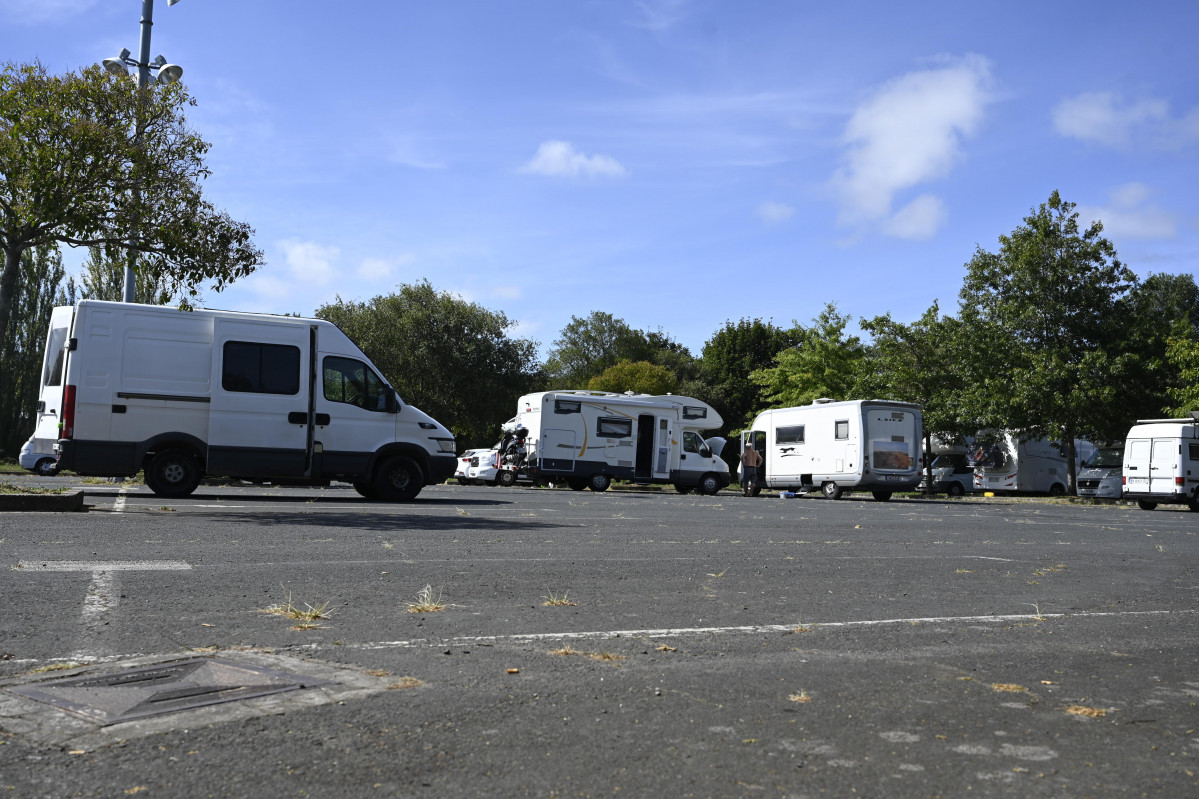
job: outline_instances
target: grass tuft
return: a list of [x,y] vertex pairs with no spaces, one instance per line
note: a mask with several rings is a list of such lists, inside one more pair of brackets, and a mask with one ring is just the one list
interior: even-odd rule
[[273,615],[279,615],[312,625],[307,627],[298,624],[292,629],[313,629],[316,625],[310,624],[321,619],[325,619],[332,615],[328,605],[332,603],[328,601],[316,606],[304,602],[304,609],[293,604],[290,590],[284,603],[273,605],[261,611]]
[[407,603],[409,613],[427,613],[438,612],[446,608],[446,604],[441,601],[441,591],[434,599],[432,584],[426,584],[423,588],[418,591],[415,598],[416,601]]
[[559,595],[547,589],[547,594],[544,598],[543,606],[577,606],[576,602],[569,600],[569,590]]

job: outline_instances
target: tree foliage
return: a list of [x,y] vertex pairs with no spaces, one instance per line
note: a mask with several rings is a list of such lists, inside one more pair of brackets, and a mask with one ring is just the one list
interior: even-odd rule
[[545,371],[550,388],[571,389],[587,385],[591,378],[598,376],[621,360],[646,361],[653,359],[654,349],[645,334],[607,312],[593,311],[589,316],[582,318],[573,316],[553,344],[545,365]]
[[[120,302],[123,298],[124,278],[126,259],[123,255],[115,260],[106,256],[100,246],[91,246],[89,250],[89,258],[84,262],[77,293],[81,299],[94,299]],[[135,283],[134,302],[158,305],[172,305],[178,300],[189,306],[192,300],[201,301],[200,296],[176,297],[174,281],[160,271],[155,264],[147,259],[141,258],[135,270]]]
[[131,231],[136,230],[135,249],[172,284],[172,293],[192,294],[199,283],[210,283],[216,291],[253,271],[262,261],[262,253],[251,243],[252,230],[214,207],[204,196],[200,183],[210,174],[203,160],[210,145],[186,127],[185,108],[195,104],[181,84],[154,84],[139,90],[128,80],[109,75],[96,66],[62,76],[49,75],[41,65],[7,64],[0,71],[0,247],[5,254],[0,280],[0,337],[5,333],[15,299],[21,254],[32,247],[63,243],[75,246],[101,246],[110,259],[126,247]]
[[819,398],[842,400],[859,398],[860,389],[864,387],[867,349],[857,336],[845,337],[845,329],[852,317],[839,314],[834,303],[828,303],[809,328],[796,327],[794,334],[798,342],[777,354],[777,366],[757,370],[750,375],[751,380],[762,388],[766,400],[770,405],[783,407],[806,405]]
[[604,391],[621,393],[628,392],[661,395],[677,392],[678,380],[674,373],[667,367],[645,361],[633,361],[622,360],[588,382],[587,389],[594,391]]
[[721,413],[729,430],[738,429],[752,421],[752,417],[762,407],[761,388],[749,378],[753,372],[773,365],[780,352],[796,344],[799,339],[795,330],[785,330],[759,318],[744,318],[735,323],[728,321],[705,343],[700,360],[700,378],[706,386],[708,396],[684,389],[683,393],[705,399]]
[[532,389],[537,378],[536,343],[530,340],[509,338],[508,331],[516,324],[503,315],[434,288],[426,281],[401,286],[398,293],[376,297],[367,302],[336,301],[317,310],[316,316],[338,325],[382,371],[406,403],[413,404],[449,426],[465,447],[494,441],[500,425],[513,415],[518,397]]
[[1069,489],[1074,490],[1073,440],[1077,435],[1108,439],[1127,431],[1127,424],[1116,425],[1111,412],[1117,387],[1129,374],[1134,357],[1120,350],[1119,302],[1136,285],[1136,276],[1118,260],[1113,245],[1101,235],[1101,222],[1080,231],[1074,204],[1063,201],[1055,190],[1046,203],[1033,210],[1011,234],[1000,237],[1000,250],[994,254],[979,248],[967,266],[967,274],[960,294],[962,323],[972,330],[974,356],[987,364],[976,372],[984,376],[978,413],[989,426],[1015,428],[1030,436],[1043,436],[1063,442],[1070,465]]

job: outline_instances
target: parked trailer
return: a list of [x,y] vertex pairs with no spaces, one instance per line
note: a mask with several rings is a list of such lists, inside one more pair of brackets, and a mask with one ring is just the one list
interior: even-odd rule
[[[455,472],[454,438],[451,432],[414,406],[405,406],[360,349],[335,326],[323,320],[210,310],[182,311],[166,307],[85,300],[56,319],[48,341],[62,343],[65,357],[60,434],[57,441],[58,466],[86,475],[130,476],[144,469],[147,486],[158,495],[173,497],[190,495],[204,475],[324,485],[333,480],[349,482],[364,496],[389,500],[413,499],[424,485],[442,482]],[[46,352],[47,363],[57,359],[59,352]]]
[[570,390],[533,393],[520,398],[512,426],[529,430],[524,439],[526,465],[522,473],[535,483],[564,482],[575,490],[605,491],[614,479],[643,484],[673,484],[680,493],[715,494],[730,483],[729,466],[718,456],[724,439],[705,440],[700,433],[724,424],[718,412],[706,403],[686,396],[631,394]]
[[1199,421],[1192,419],[1139,420],[1129,431],[1125,443],[1123,466],[1123,498],[1136,501],[1142,510],[1154,510],[1158,504],[1186,504],[1191,511],[1199,511]]
[[742,432],[742,452],[751,445],[764,457],[758,470],[756,495],[764,488],[807,493],[818,490],[828,499],[837,499],[849,492],[870,490],[877,501],[889,500],[894,491],[914,490],[920,481],[919,458],[922,445],[922,411],[918,405],[886,400],[858,400],[837,402],[821,399],[807,406],[772,409],[759,413],[749,430]]
[[[1053,496],[1066,495],[1068,487],[1068,462],[1059,443],[1036,437],[1024,438],[1017,431],[1006,430],[1002,431],[982,431],[976,437],[976,446],[972,458],[974,465],[974,482],[976,490],[1006,493],[1047,493]],[[1083,439],[1075,439],[1075,470],[1077,475],[1081,463],[1095,451],[1095,445]]]

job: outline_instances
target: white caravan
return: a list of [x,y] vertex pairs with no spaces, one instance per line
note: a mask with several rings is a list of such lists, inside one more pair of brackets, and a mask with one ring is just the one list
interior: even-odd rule
[[527,428],[525,474],[535,482],[565,482],[573,489],[606,490],[613,479],[642,483],[673,484],[678,491],[714,494],[730,483],[729,467],[719,456],[724,439],[704,440],[700,432],[721,427],[723,420],[716,410],[704,402],[686,396],[630,394],[570,390],[533,393],[520,398],[514,426]]
[[1126,436],[1123,464],[1124,487],[1123,494],[1125,499],[1136,500],[1141,509],[1152,510],[1159,504],[1187,504],[1190,510],[1199,512],[1199,422],[1195,419],[1163,419],[1159,420],[1138,420]]
[[1115,447],[1099,447],[1091,457],[1083,462],[1077,476],[1077,488],[1076,492],[1079,497],[1099,498],[1121,498],[1123,491],[1122,469],[1124,446],[1120,445]]
[[[456,470],[453,433],[413,406],[405,406],[358,347],[335,326],[323,320],[210,310],[181,311],[167,307],[83,300],[68,314],[57,315],[48,341],[62,343],[65,358],[57,465],[85,475],[128,476],[144,469],[146,485],[158,495],[176,497],[190,494],[204,475],[313,484],[348,481],[364,496],[389,500],[413,499],[424,485],[443,482]],[[58,352],[47,352],[47,363],[58,359]]]
[[55,447],[59,438],[63,381],[65,370],[66,342],[74,307],[59,307],[52,310],[40,377],[39,395],[36,408],[36,426],[33,434],[20,451],[18,460],[21,467],[42,475],[56,475],[58,468]]
[[920,481],[919,456],[922,445],[922,411],[918,405],[886,400],[858,400],[837,402],[821,398],[807,406],[766,410],[757,416],[750,429],[742,432],[742,452],[750,445],[763,456],[756,487],[805,492],[819,490],[826,498],[837,499],[852,490],[871,491],[877,501],[887,501],[895,491],[914,490]]
[[[976,438],[976,445],[973,455],[975,490],[1008,493],[1047,493],[1053,496],[1066,495],[1068,486],[1068,462],[1058,443],[1039,438],[1022,439],[1016,431],[982,431]],[[1095,450],[1094,444],[1083,439],[1075,439],[1075,461],[1076,475],[1083,460],[1088,459]]]

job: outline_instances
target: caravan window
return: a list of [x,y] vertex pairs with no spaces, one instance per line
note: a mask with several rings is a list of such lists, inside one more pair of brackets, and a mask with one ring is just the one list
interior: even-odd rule
[[577,413],[581,413],[581,401],[560,400],[555,400],[554,412],[560,414]]
[[776,427],[776,444],[800,444],[804,443],[804,425]]
[[687,406],[683,406],[683,419],[707,419],[707,407]]
[[615,417],[601,417],[597,419],[597,435],[610,438],[621,437],[629,437],[632,433],[632,420],[627,418]]
[[849,424],[848,420],[844,420],[835,422],[835,440],[847,440],[849,437]]
[[387,407],[387,386],[370,367],[361,361],[351,358],[328,356],[323,360],[323,379],[324,395],[327,400],[349,404],[371,411],[385,411]]
[[223,351],[222,386],[226,391],[288,395],[298,394],[300,384],[300,348],[293,346],[235,341],[229,341],[224,344]]

